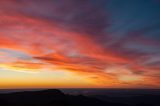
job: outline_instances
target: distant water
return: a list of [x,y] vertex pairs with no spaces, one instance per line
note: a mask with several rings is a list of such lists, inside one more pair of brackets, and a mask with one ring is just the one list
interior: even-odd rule
[[62,89],[60,90],[67,94],[76,95],[87,95],[85,96],[99,95],[114,96],[119,96],[117,95],[123,96],[127,96],[131,95],[129,96],[142,95],[160,95],[160,89]]

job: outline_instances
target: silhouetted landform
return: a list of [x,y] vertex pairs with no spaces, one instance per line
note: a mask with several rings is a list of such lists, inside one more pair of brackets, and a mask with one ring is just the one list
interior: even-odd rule
[[[71,95],[62,93],[60,90],[52,89],[51,90],[33,91],[29,91],[12,93],[4,94],[0,94],[0,106],[160,106],[160,100],[159,102],[160,96],[145,95],[141,97],[137,97],[133,98],[130,99],[137,100],[141,100],[144,102],[136,102],[132,104],[130,104],[125,101],[121,102],[121,99],[119,97],[120,101],[120,102],[114,102],[114,97],[113,100],[110,100],[111,98],[99,96],[98,95],[95,97],[91,97],[80,95]],[[154,104],[151,102],[147,102],[144,100],[151,101],[155,100]],[[107,100],[108,98],[108,102]]]

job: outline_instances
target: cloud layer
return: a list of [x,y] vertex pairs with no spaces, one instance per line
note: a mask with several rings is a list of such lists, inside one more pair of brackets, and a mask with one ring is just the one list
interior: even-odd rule
[[[102,0],[98,1],[84,0],[79,1],[73,0],[44,0],[33,1],[29,0],[1,0],[0,3],[0,67],[4,67],[9,69],[18,70],[35,71],[46,67],[52,70],[63,69],[84,77],[85,77],[101,87],[151,87],[160,87],[158,84],[160,76],[160,38],[157,36],[160,32],[158,32],[160,20],[151,21],[156,17],[160,17],[159,13],[152,14],[150,21],[145,17],[146,22],[138,22],[136,18],[134,21],[134,16],[128,18],[127,15],[130,10],[118,13],[118,7],[109,8],[109,4],[118,4],[115,2]],[[115,14],[120,17],[118,19],[114,18]],[[138,16],[139,20],[143,19],[143,16]],[[160,9],[157,5],[153,5],[155,8]],[[149,16],[150,12],[142,15]],[[139,25],[141,23],[144,25]],[[153,4],[155,4],[153,0]]]

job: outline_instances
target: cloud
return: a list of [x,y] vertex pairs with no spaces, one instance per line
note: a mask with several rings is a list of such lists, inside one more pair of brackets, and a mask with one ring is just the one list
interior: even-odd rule
[[[96,3],[89,0],[82,0],[78,2],[74,0],[60,1],[53,0],[49,0],[45,1],[39,0],[37,2],[33,1],[17,0],[2,0],[0,3],[0,50],[5,48],[5,51],[0,51],[1,57],[4,58],[15,58],[10,60],[1,62],[3,65],[17,69],[25,69],[30,70],[43,69],[43,67],[47,67],[51,70],[57,69],[64,69],[70,71],[79,75],[86,76],[90,79],[96,82],[101,81],[105,84],[109,83],[110,85],[115,86],[119,84],[122,85],[124,80],[131,80],[138,85],[138,79],[149,82],[148,80],[152,78],[154,83],[155,73],[159,73],[159,60],[152,60],[160,55],[152,55],[155,54],[159,54],[160,51],[155,50],[159,48],[159,40],[147,38],[145,35],[149,29],[155,29],[155,27],[152,28],[152,26],[133,31],[128,31],[123,37],[117,32],[119,34],[107,32],[107,31],[112,25],[111,17],[106,8],[103,0]],[[16,52],[13,56],[13,51]]]

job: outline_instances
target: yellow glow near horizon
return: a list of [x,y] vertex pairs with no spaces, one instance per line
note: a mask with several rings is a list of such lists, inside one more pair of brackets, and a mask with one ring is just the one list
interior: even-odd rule
[[40,71],[36,73],[32,73],[23,71],[22,72],[18,71],[8,70],[1,69],[0,74],[0,89],[7,88],[60,88],[75,87],[92,86],[93,84],[88,81],[77,76],[72,74],[72,73],[65,71],[61,70],[57,71]]

